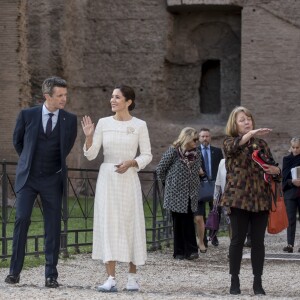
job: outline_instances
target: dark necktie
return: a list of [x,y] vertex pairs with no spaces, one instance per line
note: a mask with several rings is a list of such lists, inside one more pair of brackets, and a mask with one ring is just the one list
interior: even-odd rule
[[208,149],[207,147],[204,147],[204,161],[206,172],[207,177],[210,178],[210,170],[209,166],[208,151],[207,153]]
[[49,117],[49,118],[46,125],[46,135],[48,138],[51,133],[52,131],[52,118],[54,114],[52,113],[48,113]]

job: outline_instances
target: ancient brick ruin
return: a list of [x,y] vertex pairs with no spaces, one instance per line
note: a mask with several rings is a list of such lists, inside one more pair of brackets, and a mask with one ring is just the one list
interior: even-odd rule
[[[0,59],[1,63],[0,84],[1,113],[0,118],[0,160],[16,161],[17,157],[12,145],[12,134],[17,114],[23,108],[42,102],[40,87],[43,79],[51,75],[58,75],[67,79],[69,86],[69,101],[67,109],[77,114],[79,121],[84,114],[89,114],[96,122],[98,118],[111,114],[109,103],[111,91],[116,83],[125,83],[134,87],[137,95],[137,108],[133,115],[148,121],[154,157],[151,167],[155,166],[162,153],[177,136],[182,127],[192,126],[198,129],[203,126],[210,127],[215,137],[214,144],[221,147],[223,136],[223,129],[229,113],[234,106],[242,104],[254,112],[257,126],[273,127],[273,134],[268,138],[276,158],[280,161],[288,148],[288,143],[291,136],[299,135],[300,57],[300,1],[284,0],[110,0],[2,0],[0,4]],[[75,167],[98,167],[98,163],[86,161],[82,154],[83,135],[78,121],[78,138],[69,160],[69,165]]]

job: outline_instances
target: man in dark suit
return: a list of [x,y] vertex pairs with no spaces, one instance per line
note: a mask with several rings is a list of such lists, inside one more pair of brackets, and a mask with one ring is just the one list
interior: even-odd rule
[[[220,161],[223,157],[223,154],[221,149],[210,145],[211,141],[211,134],[209,129],[207,128],[201,128],[199,134],[200,147],[202,155],[202,159],[204,163],[205,174],[208,179],[211,180],[215,181],[217,176],[218,168]],[[214,246],[218,246],[219,242],[217,236],[215,235],[211,241]],[[213,194],[209,202],[210,210],[213,208]],[[204,242],[207,246],[207,239],[205,234]],[[220,212],[219,210],[219,214],[220,216]]]
[[42,89],[45,100],[44,105],[22,110],[18,116],[13,136],[14,146],[19,156],[16,172],[15,189],[17,195],[16,202],[16,214],[13,239],[13,249],[9,275],[5,278],[5,283],[14,284],[19,282],[25,255],[25,248],[32,210],[36,197],[40,195],[43,208],[45,239],[45,286],[51,288],[57,288],[59,285],[57,281],[58,274],[57,267],[60,246],[61,216],[62,195],[66,187],[66,159],[74,144],[77,134],[77,117],[64,110],[67,98],[67,82],[59,77],[50,77],[43,82]]

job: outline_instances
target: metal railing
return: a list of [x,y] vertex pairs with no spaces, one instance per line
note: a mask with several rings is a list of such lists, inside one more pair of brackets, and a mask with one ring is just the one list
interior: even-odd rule
[[[94,196],[98,170],[92,169],[69,168],[67,178],[67,193],[63,196],[62,213],[61,252],[64,257],[67,257],[71,247],[78,253],[81,247],[92,246],[92,228]],[[169,212],[163,209],[162,205],[163,201],[163,188],[157,179],[155,171],[140,171],[139,173],[142,189],[143,201],[145,214],[147,246],[148,250],[155,250],[159,249],[164,245],[169,246],[172,240],[173,235],[172,228],[172,223]],[[0,258],[4,259],[11,256],[12,230],[14,222],[16,194],[14,190],[14,184],[16,163],[3,161],[1,167],[0,181],[2,194],[1,234],[0,241],[1,248]],[[38,256],[44,253],[43,247],[44,239],[44,235],[42,231],[38,234],[30,234],[30,230],[27,240],[26,255],[31,255]],[[41,228],[43,228],[43,212],[41,202],[38,196],[35,203],[34,209],[37,215],[32,222],[41,222]],[[82,225],[78,229],[78,223]]]

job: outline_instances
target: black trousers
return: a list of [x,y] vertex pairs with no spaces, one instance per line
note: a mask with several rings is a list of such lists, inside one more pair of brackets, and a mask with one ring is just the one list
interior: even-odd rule
[[268,219],[269,211],[251,212],[243,209],[231,208],[231,214],[229,215],[231,223],[232,233],[232,237],[229,249],[230,273],[232,275],[238,275],[240,272],[241,261],[242,259],[243,247],[247,233],[249,223],[251,226],[251,241],[252,245],[251,250],[251,261],[252,265],[253,275],[259,276],[263,274],[263,269],[265,253],[264,240]]
[[174,245],[174,251],[173,256],[182,255],[188,257],[193,253],[198,253],[198,248],[196,240],[195,228],[194,221],[194,217],[189,203],[188,213],[184,213],[172,212],[173,223]]
[[44,220],[45,240],[45,257],[46,261],[45,268],[45,277],[52,277],[56,279],[58,275],[57,268],[56,268],[58,261],[60,245],[61,217],[61,211],[63,184],[61,172],[59,173],[45,177],[39,177],[29,176],[27,181],[23,188],[17,193],[16,206],[16,215],[13,238],[13,248],[10,266],[10,275],[18,275],[21,271],[23,266],[25,254],[25,249],[28,231],[31,221],[31,216],[34,202],[38,194],[40,194],[42,203]]
[[290,245],[294,246],[295,236],[296,231],[297,215],[297,210],[300,210],[300,198],[296,198],[298,199],[285,199],[286,208],[287,212],[289,225],[287,229],[287,243]]

